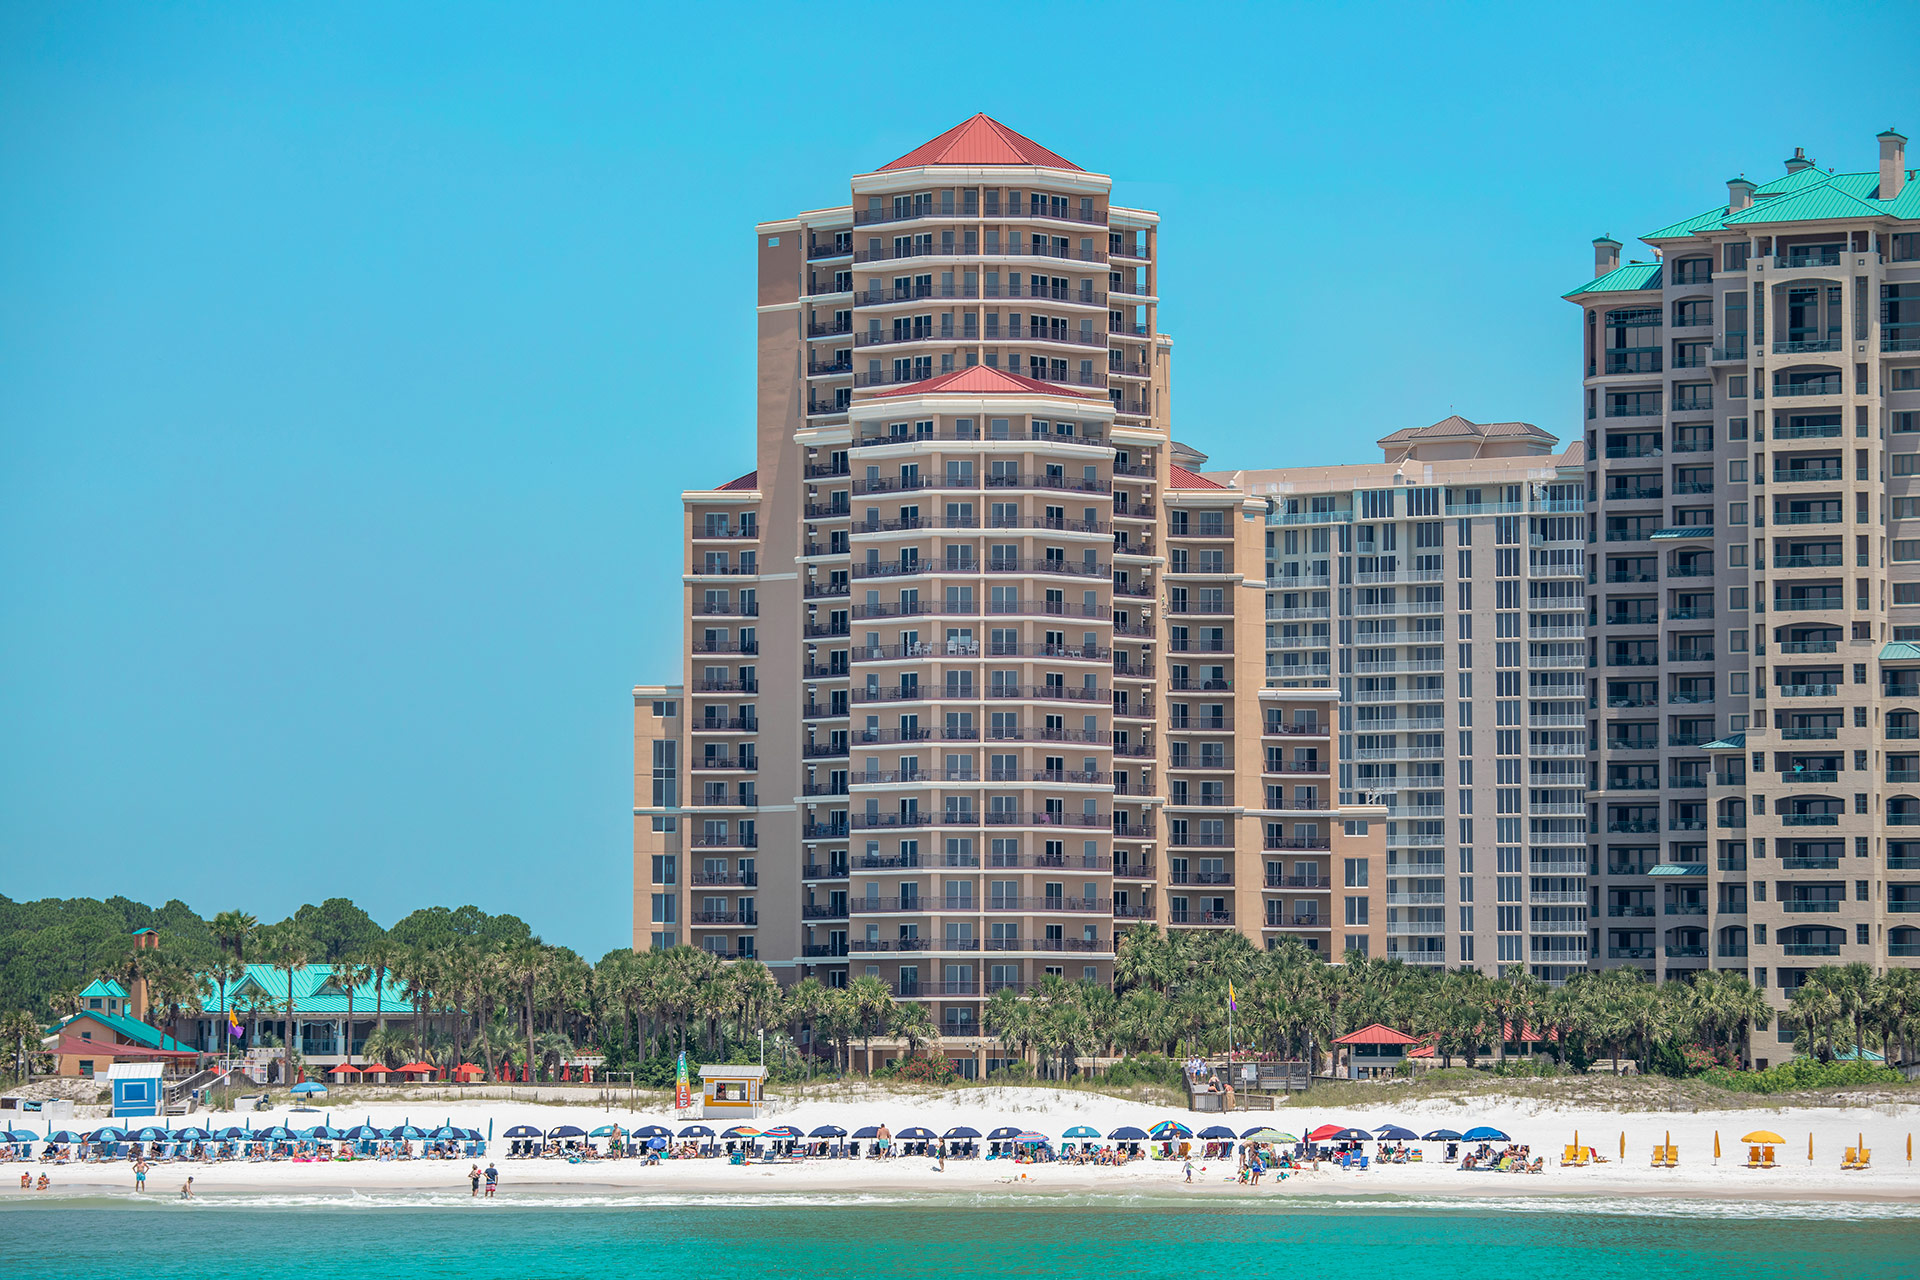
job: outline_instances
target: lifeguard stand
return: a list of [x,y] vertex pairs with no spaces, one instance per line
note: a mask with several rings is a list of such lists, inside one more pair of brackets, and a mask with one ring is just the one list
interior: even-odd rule
[[763,1092],[767,1069],[761,1066],[706,1065],[700,1068],[703,1118],[735,1121],[758,1118],[764,1100]]

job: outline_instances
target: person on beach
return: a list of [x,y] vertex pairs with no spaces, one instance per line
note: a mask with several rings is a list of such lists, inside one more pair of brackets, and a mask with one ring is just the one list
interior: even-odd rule
[[144,1191],[146,1184],[146,1177],[149,1167],[144,1157],[135,1161],[133,1168],[135,1176],[137,1192]]
[[1185,1183],[1191,1184],[1193,1180],[1193,1166],[1189,1158],[1184,1164]]
[[482,1175],[478,1165],[475,1163],[471,1165],[469,1174],[471,1187],[471,1193],[472,1197],[478,1197]]
[[194,1178],[190,1175],[180,1189],[180,1198],[185,1199],[190,1199],[194,1198],[194,1190],[193,1188]]
[[485,1198],[494,1198],[498,1179],[498,1169],[491,1160],[485,1172],[485,1181],[486,1185]]
[[20,1182],[21,1189],[31,1189],[32,1185],[32,1174],[28,1171],[22,1171]]

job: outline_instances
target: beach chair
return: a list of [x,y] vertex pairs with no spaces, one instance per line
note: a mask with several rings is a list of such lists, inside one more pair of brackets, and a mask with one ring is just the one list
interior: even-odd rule
[[1848,1147],[1845,1151],[1841,1168],[1845,1170],[1863,1170],[1869,1167],[1871,1153],[1869,1149]]
[[1574,1167],[1584,1166],[1587,1162],[1584,1147],[1569,1145],[1565,1147],[1561,1162],[1563,1166]]

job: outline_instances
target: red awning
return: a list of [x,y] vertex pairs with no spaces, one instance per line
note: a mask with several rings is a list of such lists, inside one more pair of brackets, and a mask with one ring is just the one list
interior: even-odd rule
[[329,1074],[357,1074],[361,1073],[361,1069],[351,1064],[343,1063],[329,1069]]
[[438,1069],[433,1065],[422,1062],[408,1063],[394,1070],[398,1073],[423,1073],[430,1074]]

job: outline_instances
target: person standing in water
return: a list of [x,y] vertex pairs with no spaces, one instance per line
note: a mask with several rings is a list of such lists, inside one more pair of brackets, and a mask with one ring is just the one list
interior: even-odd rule
[[498,1169],[491,1160],[485,1172],[485,1181],[486,1185],[485,1198],[494,1198],[498,1179]]
[[145,1191],[147,1173],[150,1168],[144,1157],[136,1160],[133,1169],[136,1181],[136,1191],[141,1192]]
[[471,1195],[478,1198],[480,1184],[482,1176],[479,1166],[475,1163],[470,1168]]
[[180,1198],[185,1199],[190,1199],[194,1198],[193,1177],[189,1176],[184,1184],[182,1184],[180,1191]]

